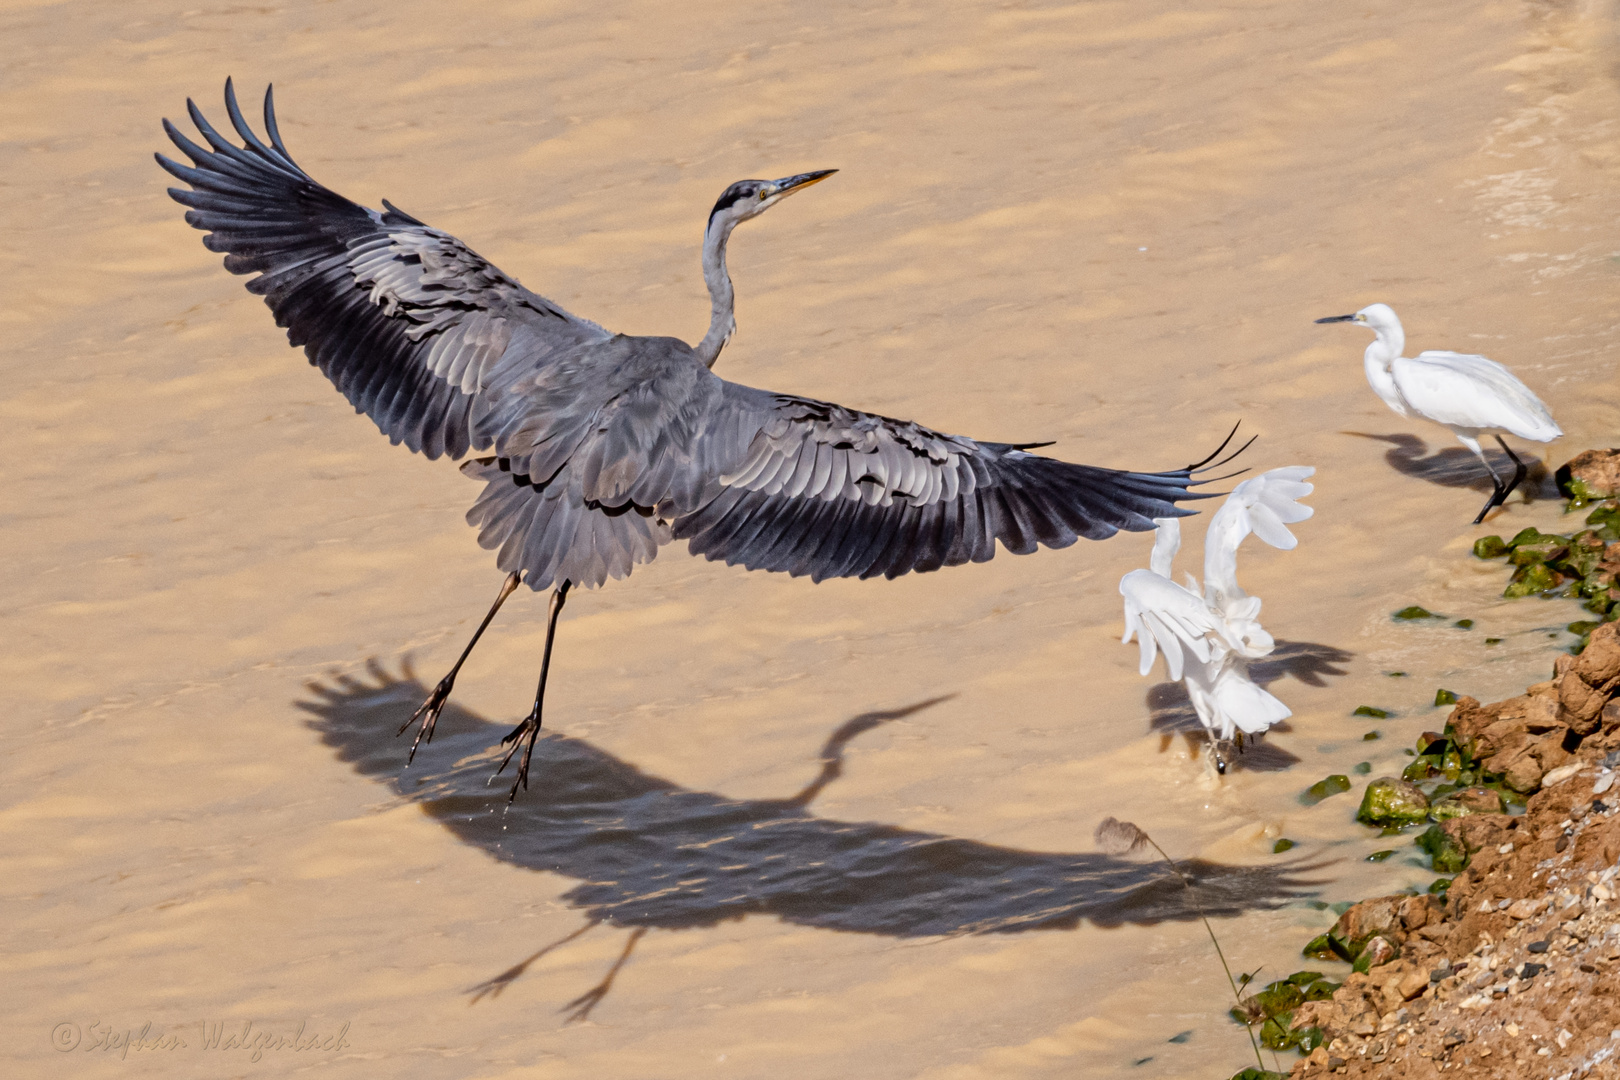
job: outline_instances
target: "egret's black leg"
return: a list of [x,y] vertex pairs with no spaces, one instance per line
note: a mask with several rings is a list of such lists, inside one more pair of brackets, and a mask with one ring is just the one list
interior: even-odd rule
[[421,723],[408,755],[408,764],[412,761],[419,745],[425,740],[430,742],[439,716],[448,699],[459,671],[482,635],[504,602],[517,587],[521,579],[520,573],[514,572],[507,576],[496,599],[450,672],[442,679],[424,702],[401,727],[395,735],[401,734],[414,722],[420,719]]
[[553,592],[550,604],[547,629],[536,696],[532,710],[528,717],[502,739],[502,745],[511,745],[495,775],[502,773],[518,748],[520,740],[524,743],[523,754],[516,779],[509,795],[509,802],[513,801],[520,787],[526,789],[532,752],[541,728],[542,708],[557,621],[572,583],[565,579]]
[[[1489,511],[1501,503],[1511,488],[1504,485],[1477,442],[1464,439],[1463,441],[1474,451],[1484,465],[1491,477],[1493,485],[1493,494],[1486,502],[1472,523],[1480,524]],[[1513,483],[1519,482],[1517,477]]]
[[1524,479],[1528,471],[1525,463],[1515,455],[1499,434],[1494,437],[1499,445],[1514,464],[1515,470],[1512,480],[1507,483],[1498,502],[1499,506],[1509,496]]

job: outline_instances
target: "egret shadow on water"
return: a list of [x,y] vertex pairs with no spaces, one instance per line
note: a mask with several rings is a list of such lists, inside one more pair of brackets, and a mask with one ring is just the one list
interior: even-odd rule
[[[1385,461],[1398,472],[1444,487],[1490,492],[1493,488],[1491,479],[1474,454],[1459,444],[1430,452],[1425,439],[1408,433],[1378,434],[1346,431],[1340,433],[1392,444],[1385,454]],[[1526,461],[1528,469],[1525,479],[1516,490],[1523,493],[1526,502],[1560,498],[1554,477],[1539,458]],[[1499,474],[1510,478],[1514,470],[1512,462],[1499,451],[1487,450]]]
[[[1324,644],[1278,640],[1274,651],[1267,657],[1250,663],[1249,673],[1252,680],[1263,688],[1287,675],[1307,685],[1321,687],[1327,685],[1326,679],[1347,674],[1340,666],[1354,657],[1352,652]],[[1208,730],[1203,727],[1182,682],[1162,682],[1149,687],[1145,701],[1150,710],[1149,730],[1162,735],[1161,751],[1168,750],[1176,734],[1182,735],[1196,754],[1209,740]],[[1229,770],[1282,771],[1299,762],[1299,758],[1276,744],[1264,740],[1246,741],[1242,751],[1223,756]],[[1273,726],[1268,733],[1286,733],[1289,729],[1286,722]]]
[[510,805],[503,785],[490,786],[495,738],[508,729],[453,704],[444,711],[435,740],[408,770],[394,731],[429,690],[408,669],[396,678],[373,663],[367,680],[342,675],[309,686],[314,699],[299,703],[313,727],[344,762],[413,803],[462,841],[507,864],[564,875],[578,882],[562,896],[587,918],[584,926],[469,991],[475,999],[496,995],[544,953],[602,923],[633,930],[624,952],[602,983],[564,1007],[580,1020],[602,999],[639,937],[649,929],[698,929],[760,913],[805,926],[899,938],[1074,929],[1084,919],[1101,926],[1191,919],[1278,907],[1320,883],[1300,876],[1318,867],[1300,862],[1245,868],[1193,859],[1178,864],[1194,884],[1191,892],[1164,866],[1099,853],[1027,851],[882,824],[838,821],[815,815],[808,806],[840,774],[845,744],[866,731],[946,700],[938,697],[896,710],[862,713],[838,727],[821,751],[819,773],[802,790],[780,799],[738,799],[688,788],[647,774],[584,740],[548,731],[537,751],[537,783]]

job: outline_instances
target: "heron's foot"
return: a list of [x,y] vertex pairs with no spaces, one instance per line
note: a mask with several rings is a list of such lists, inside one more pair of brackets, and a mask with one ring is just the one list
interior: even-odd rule
[[401,727],[396,733],[396,737],[401,734],[415,722],[420,721],[419,729],[410,747],[408,758],[408,764],[412,761],[419,745],[424,741],[431,742],[436,723],[451,694],[454,683],[454,672],[441,680],[423,703]]
[[510,746],[495,774],[499,776],[505,769],[521,744],[523,751],[516,779],[509,794],[509,802],[514,801],[519,788],[527,790],[531,758],[541,727],[541,704],[537,701],[529,716],[502,739],[501,745]]

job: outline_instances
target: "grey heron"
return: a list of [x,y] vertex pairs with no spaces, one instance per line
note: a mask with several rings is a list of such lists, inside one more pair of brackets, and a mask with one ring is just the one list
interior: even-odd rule
[[[1414,358],[1401,357],[1405,342],[1404,330],[1394,311],[1387,304],[1375,303],[1352,314],[1316,319],[1317,324],[1348,322],[1372,329],[1376,337],[1364,353],[1365,375],[1377,395],[1399,416],[1429,419],[1450,428],[1459,440],[1480,459],[1491,476],[1494,491],[1472,523],[1478,525],[1492,508],[1501,505],[1524,478],[1528,468],[1501,438],[1502,430],[1532,441],[1549,442],[1563,434],[1540,399],[1504,366],[1481,355],[1438,350],[1424,351]],[[1483,453],[1478,438],[1490,431],[1516,468],[1512,479],[1505,485]]]
[[1314,490],[1306,481],[1316,470],[1305,465],[1274,469],[1238,484],[1210,520],[1204,543],[1205,582],[1202,591],[1190,574],[1186,586],[1172,579],[1172,562],[1180,546],[1180,521],[1174,518],[1160,521],[1149,569],[1131,571],[1121,579],[1119,590],[1124,599],[1125,631],[1122,642],[1139,639],[1141,675],[1150,673],[1158,650],[1162,650],[1169,679],[1183,682],[1198,717],[1211,737],[1211,755],[1219,772],[1227,771],[1214,743],[1236,738],[1241,749],[1243,734],[1258,735],[1292,714],[1285,704],[1249,678],[1248,661],[1271,655],[1276,643],[1258,621],[1262,600],[1246,593],[1236,581],[1236,552],[1251,533],[1275,548],[1291,551],[1298,542],[1286,525],[1309,519],[1315,511],[1297,501]]
[[977,440],[822,401],[729,383],[710,371],[735,325],[725,247],[734,227],[830,175],[832,170],[732,183],[710,211],[702,251],[711,307],[709,330],[695,348],[675,338],[617,335],[524,288],[460,241],[383,201],[383,211],[361,207],[319,184],[295,163],[278,132],[271,91],[264,96],[264,140],[245,122],[228,79],[224,105],[242,146],[221,136],[189,99],[187,109],[207,147],[196,144],[164,119],[164,129],[192,166],[156,155],[158,164],[189,187],[168,189],[211,249],[265,301],[288,337],[389,440],[434,459],[492,450],[463,464],[463,473],[486,484],[466,516],[507,576],[494,604],[451,670],[401,731],[420,720],[412,752],[432,732],[462,664],[504,601],[522,583],[536,591],[553,587],[533,710],[506,738],[501,773],[521,743],[524,750],[510,797],[527,784],[557,623],[569,590],[624,577],[674,539],[708,559],[811,578],[897,576],[992,558],[997,542],[1017,554],[1154,527],[1154,519],[1187,514],[1176,502],[1208,496],[1188,490],[1220,451],[1182,469],[1145,474],[1072,464],[1029,453],[1038,446]]

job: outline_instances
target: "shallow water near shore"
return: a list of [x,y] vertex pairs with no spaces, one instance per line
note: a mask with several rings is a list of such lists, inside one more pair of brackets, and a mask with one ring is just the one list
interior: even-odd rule
[[[1253,1061],[1202,926],[1152,863],[1101,856],[1091,832],[1109,814],[1134,821],[1196,870],[1233,966],[1280,978],[1333,914],[1315,906],[1429,883],[1408,837],[1379,839],[1350,820],[1364,778],[1399,771],[1417,734],[1444,723],[1436,688],[1497,700],[1548,674],[1575,602],[1500,599],[1507,571],[1468,554],[1477,535],[1569,527],[1546,482],[1478,529],[1467,525],[1490,489],[1444,430],[1395,417],[1365,386],[1362,331],[1311,322],[1382,299],[1404,317],[1410,347],[1482,352],[1512,367],[1551,407],[1567,437],[1542,452],[1550,465],[1615,439],[1620,138],[1613,13],[1607,4],[963,4],[951,9],[817,5],[363,4],[194,8],[132,3],[0,4],[6,299],[0,514],[7,755],[0,767],[0,972],[13,990],[3,1044],[10,1074],[655,1077],[1210,1077]],[[384,198],[460,238],[531,288],[617,331],[701,337],[708,311],[697,255],[704,214],[731,180],[837,166],[840,174],[738,230],[730,251],[741,329],[716,366],[724,376],[1003,441],[1057,440],[1053,455],[1111,467],[1166,468],[1202,457],[1241,418],[1251,467],[1316,466],[1314,508],[1292,553],[1247,545],[1238,572],[1283,647],[1265,674],[1296,715],[1219,783],[1189,749],[1175,692],[1136,674],[1136,647],[1120,645],[1119,576],[1148,562],[1146,535],[884,582],[794,580],[702,562],[674,545],[628,580],[572,597],[562,619],[533,789],[507,811],[490,748],[528,709],[544,627],[544,597],[514,596],[464,672],[440,735],[409,769],[394,730],[457,654],[501,580],[462,517],[478,490],[452,467],[393,448],[312,369],[182,220],[150,155],[189,94],[217,121],[227,73],[246,99],[274,80],[283,137],[316,179],[368,206]],[[1298,795],[1326,773],[1351,773],[1355,790],[1307,808]],[[629,948],[628,958],[583,1021],[575,1013]],[[270,1037],[208,1043],[205,1024]],[[1445,617],[1401,623],[1390,614],[1416,603]],[[1197,570],[1198,518],[1181,564]]]

